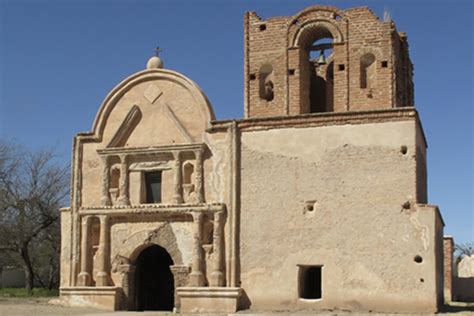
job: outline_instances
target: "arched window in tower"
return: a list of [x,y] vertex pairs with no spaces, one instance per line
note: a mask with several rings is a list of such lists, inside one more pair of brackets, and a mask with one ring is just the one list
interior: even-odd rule
[[318,27],[305,37],[304,46],[303,46],[308,56],[309,82],[309,111],[312,113],[325,112],[329,112],[333,111],[333,88],[334,84],[333,65],[333,39],[331,33],[326,29],[322,27]]
[[371,53],[367,53],[362,56],[360,60],[360,88],[363,89],[370,89],[374,86],[376,78],[376,60],[375,56]]
[[268,101],[272,101],[274,97],[274,93],[273,88],[274,88],[273,77],[273,68],[271,64],[267,63],[265,63],[260,67],[259,76],[259,92],[260,98],[265,100]]

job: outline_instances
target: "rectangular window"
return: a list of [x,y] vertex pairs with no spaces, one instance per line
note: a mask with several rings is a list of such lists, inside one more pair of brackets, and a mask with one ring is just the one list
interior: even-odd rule
[[146,199],[146,203],[160,203],[161,201],[161,184],[162,176],[161,171],[156,171],[158,172],[149,172],[145,173],[145,177]]
[[299,298],[306,299],[322,299],[322,266],[305,266],[301,265],[300,267],[299,265],[298,285]]

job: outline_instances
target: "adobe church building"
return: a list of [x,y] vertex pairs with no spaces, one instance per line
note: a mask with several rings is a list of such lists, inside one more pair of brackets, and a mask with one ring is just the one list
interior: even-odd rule
[[436,312],[443,302],[443,221],[437,206],[427,204],[426,142],[418,113],[414,106],[412,71],[406,35],[397,31],[393,21],[381,21],[366,6],[344,10],[326,6],[312,6],[292,16],[261,19],[254,11],[245,14],[244,119],[216,120],[210,103],[197,84],[179,73],[165,68],[159,57],[152,57],[144,70],[129,76],[110,92],[98,110],[91,132],[77,134],[74,140],[71,207],[61,209],[61,299],[68,304],[93,306],[113,310],[177,310],[183,312],[234,312],[241,309],[268,310],[335,309],[390,312]]

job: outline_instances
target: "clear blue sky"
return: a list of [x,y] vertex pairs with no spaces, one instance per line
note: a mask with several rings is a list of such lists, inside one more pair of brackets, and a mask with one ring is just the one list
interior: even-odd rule
[[471,1],[305,1],[301,0],[259,1],[202,1],[62,0],[0,0],[0,137],[21,143],[28,147],[54,147],[65,161],[69,161],[73,137],[77,132],[90,130],[96,112],[106,94],[125,77],[142,69],[158,44],[163,50],[164,67],[184,73],[198,83],[208,96],[219,119],[243,117],[243,16],[245,11],[254,10],[263,18],[274,16],[293,15],[305,7],[316,3],[333,5],[343,8],[367,5],[381,18],[386,7],[400,30],[407,32],[415,74],[415,99],[428,141],[429,202],[440,206],[446,224],[445,233],[454,235],[457,242],[474,241],[473,190],[473,41],[473,5]]

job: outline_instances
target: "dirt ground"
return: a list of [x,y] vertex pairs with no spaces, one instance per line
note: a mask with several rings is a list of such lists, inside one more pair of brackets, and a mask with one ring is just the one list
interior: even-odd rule
[[[0,316],[19,315],[35,316],[38,315],[86,315],[115,316],[127,315],[128,316],[135,315],[144,316],[157,315],[161,316],[168,315],[176,315],[169,312],[107,312],[93,308],[81,307],[66,307],[48,304],[49,298],[37,298],[33,299],[17,298],[0,298]],[[401,316],[416,315],[414,314],[389,314],[367,313],[351,313],[343,311],[310,311],[306,310],[286,312],[284,311],[257,311],[247,310],[232,315],[239,316],[243,316],[256,315],[260,316],[283,315],[346,315],[364,315],[373,316],[378,315],[382,316],[393,315]],[[467,304],[459,303],[446,308],[441,314],[446,315],[458,316],[465,315],[470,315],[474,316],[474,304]],[[416,314],[426,316],[435,314]],[[219,316],[216,314],[210,314],[208,315]]]

